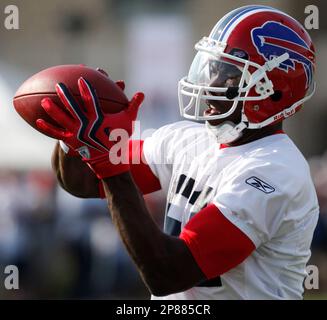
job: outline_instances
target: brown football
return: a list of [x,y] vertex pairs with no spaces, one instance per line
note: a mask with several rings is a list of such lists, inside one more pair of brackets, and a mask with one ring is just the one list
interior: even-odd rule
[[55,121],[50,118],[41,106],[41,100],[46,97],[52,98],[54,102],[62,106],[61,102],[56,94],[55,85],[61,82],[65,84],[73,95],[78,103],[82,103],[81,97],[78,88],[78,78],[83,77],[89,81],[96,91],[103,112],[108,113],[117,113],[128,106],[128,100],[121,88],[111,79],[95,69],[80,65],[61,65],[46,69],[32,76],[23,83],[17,91],[14,97],[13,102],[14,107],[21,117],[37,130],[35,121],[40,118],[45,120],[52,124],[58,125]]

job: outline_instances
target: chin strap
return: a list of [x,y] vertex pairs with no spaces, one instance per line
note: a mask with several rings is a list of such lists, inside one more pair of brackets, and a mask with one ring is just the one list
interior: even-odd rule
[[241,122],[237,125],[230,121],[226,121],[216,126],[211,125],[207,120],[205,124],[207,130],[209,134],[215,138],[218,143],[227,144],[225,143],[230,143],[235,141],[241,137],[243,133],[243,130],[247,128],[247,125],[243,122]]

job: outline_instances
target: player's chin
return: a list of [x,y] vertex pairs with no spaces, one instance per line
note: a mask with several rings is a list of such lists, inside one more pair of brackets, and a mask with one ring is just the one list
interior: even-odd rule
[[216,115],[222,114],[219,111],[211,107],[210,107],[204,111],[203,116],[207,117],[208,120],[207,121],[210,125],[215,126],[219,125],[220,124],[226,120],[227,119],[216,119],[210,120],[209,121],[210,117],[214,117]]

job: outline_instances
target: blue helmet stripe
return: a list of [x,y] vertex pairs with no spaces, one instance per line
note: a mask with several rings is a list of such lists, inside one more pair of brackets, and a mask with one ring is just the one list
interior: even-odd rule
[[[247,5],[249,6],[244,6],[240,8],[236,9],[232,11],[221,19],[219,21],[211,32],[209,37],[210,37],[219,41],[222,41],[223,38],[229,29],[232,24],[243,15],[249,12],[260,9],[264,9],[277,11],[279,11],[269,6],[257,5]],[[220,30],[220,34],[218,33]]]
[[259,6],[250,5],[252,6],[247,6],[242,8],[244,9],[240,12],[230,20],[229,21],[223,31],[220,35],[218,41],[222,41],[223,38],[230,27],[233,23],[243,15],[249,12],[260,9],[277,10],[271,7],[258,5]]
[[233,17],[237,16],[247,8],[250,6],[245,6],[247,7],[243,7],[235,9],[220,19],[213,29],[210,34],[210,37],[216,39],[214,40],[218,40],[220,34],[218,34],[218,31],[220,31],[224,30],[225,27]]

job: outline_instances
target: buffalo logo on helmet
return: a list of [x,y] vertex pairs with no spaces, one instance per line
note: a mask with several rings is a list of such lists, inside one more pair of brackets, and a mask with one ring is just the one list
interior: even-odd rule
[[285,53],[289,53],[289,59],[283,62],[279,65],[279,69],[283,70],[288,73],[289,69],[295,70],[295,63],[301,63],[304,69],[307,81],[306,83],[306,87],[311,85],[313,77],[313,61],[310,60],[310,57],[314,58],[314,54],[306,43],[295,31],[280,23],[272,21],[268,21],[260,27],[254,28],[251,33],[253,43],[260,55],[267,61],[275,57],[280,56]]

